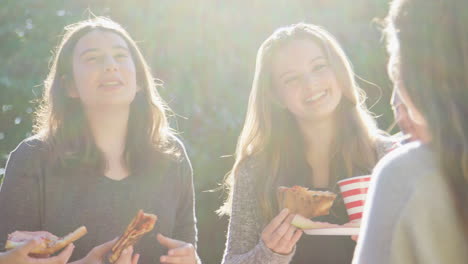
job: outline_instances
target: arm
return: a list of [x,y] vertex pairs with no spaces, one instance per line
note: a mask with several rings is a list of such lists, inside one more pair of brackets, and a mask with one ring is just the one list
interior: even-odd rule
[[[402,210],[410,194],[410,184],[404,180],[409,173],[405,169],[406,166],[402,166],[396,162],[392,161],[390,156],[396,153],[391,153],[378,164],[372,176],[372,182],[366,200],[361,229],[353,260],[353,264],[359,264],[376,263],[385,264],[389,263],[390,251],[390,246],[393,240],[393,233],[396,221],[399,219]],[[403,159],[399,158],[400,162]]]
[[40,169],[36,165],[40,162],[34,156],[34,152],[36,147],[27,142],[23,142],[11,153],[7,163],[4,180],[0,190],[0,210],[1,214],[0,229],[0,248],[3,249],[8,235],[16,230],[32,231],[41,230],[40,221],[40,203],[41,199],[39,189],[39,177]]
[[402,215],[395,227],[395,233],[391,251],[391,263],[406,264],[427,263],[425,264],[447,263],[458,264],[467,263],[468,259],[468,238],[464,236],[463,227],[453,203],[450,191],[447,185],[443,180],[443,176],[434,171],[432,174],[425,175],[418,185],[418,188],[415,193],[407,203],[401,214]]
[[257,214],[260,211],[256,204],[256,199],[254,185],[253,169],[247,162],[246,166],[241,167],[235,179],[232,208],[228,231],[226,247],[222,264],[252,264],[256,263],[283,264],[289,263],[295,251],[288,255],[281,255],[273,252],[263,243],[258,225],[260,220]]
[[180,184],[177,186],[180,186],[179,192],[181,196],[180,195],[176,218],[176,221],[173,234],[174,239],[190,243],[196,248],[197,238],[196,220],[195,211],[194,186],[193,185],[193,171],[190,162],[187,157],[184,149],[184,157],[180,165]]
[[173,232],[173,238],[166,237],[160,234],[157,237],[159,243],[168,249],[167,255],[160,256],[160,263],[170,263],[174,264],[179,263],[194,263],[201,263],[196,251],[197,235],[195,209],[195,204],[193,180],[193,171],[191,165],[184,148],[181,142],[177,140],[183,156],[178,166],[179,175],[179,180],[176,186],[179,187],[177,191],[180,195],[178,202],[176,214],[176,221]]

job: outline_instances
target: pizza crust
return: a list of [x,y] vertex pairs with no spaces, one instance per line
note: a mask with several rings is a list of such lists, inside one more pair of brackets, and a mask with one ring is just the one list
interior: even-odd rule
[[9,235],[8,239],[6,242],[5,249],[8,250],[21,246],[27,243],[31,239],[38,237],[41,239],[41,243],[35,248],[29,252],[30,254],[45,255],[51,255],[55,253],[87,234],[87,230],[85,226],[82,226],[77,229],[71,233],[61,238],[51,237],[43,237],[39,235],[23,235],[23,231],[16,231]]
[[277,192],[278,202],[280,210],[284,208],[288,208],[291,214],[298,214],[306,218],[312,218],[324,215],[328,215],[330,210],[336,197],[336,194],[326,191],[313,191],[301,186],[295,186],[288,188],[289,187],[279,186]]

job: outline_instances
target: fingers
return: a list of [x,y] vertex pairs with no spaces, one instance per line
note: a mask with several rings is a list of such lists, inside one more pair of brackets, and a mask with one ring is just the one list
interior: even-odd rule
[[161,256],[160,259],[161,263],[169,264],[188,263],[196,263],[196,255],[193,246],[191,247],[185,247],[184,250],[181,250],[168,256]]
[[172,249],[169,250],[168,253],[169,256],[184,256],[189,255],[194,253],[194,248],[192,244],[191,244],[188,243],[183,246],[178,248]]
[[[283,238],[290,229],[291,225],[290,223],[294,217],[294,216],[292,213],[290,216],[289,214],[286,218],[272,234],[269,240],[270,241],[270,245],[273,246],[277,245]],[[284,243],[288,241],[284,241],[283,243]],[[291,231],[294,232],[294,230]]]
[[[291,223],[295,216],[295,214],[289,214],[287,210],[282,210],[267,226],[262,233],[262,239],[266,246],[273,251],[280,254],[289,254],[292,250],[297,242],[300,238],[302,234],[302,230],[299,230],[291,224]],[[282,219],[282,222],[277,222]],[[271,228],[276,226],[276,229]]]
[[163,235],[159,233],[157,236],[157,240],[158,240],[160,244],[169,249],[171,249],[181,247],[185,245],[186,243],[182,241],[177,240],[164,236]]
[[13,250],[20,252],[27,254],[26,255],[30,252],[35,248],[39,246],[41,242],[39,239],[31,239],[25,244]]
[[53,258],[57,258],[57,259],[59,262],[56,263],[67,263],[72,254],[75,247],[74,244],[69,244],[60,254]]
[[284,241],[282,240],[289,242],[295,233],[295,232],[297,229],[295,226],[291,225],[290,224],[287,230],[283,236],[281,240]]
[[[161,244],[169,241],[174,246],[179,245],[176,247],[169,247],[168,255],[162,256],[160,258],[160,262],[165,264],[188,263],[196,263],[196,254],[194,246],[192,244],[181,241],[176,240],[165,237],[159,234],[158,238]],[[163,243],[161,243],[161,239],[162,241]]]
[[181,256],[162,256],[160,259],[161,263],[170,264],[186,263],[190,263],[188,261],[188,258],[185,256],[179,257]]
[[116,238],[112,240],[100,245],[93,248],[90,253],[95,257],[101,259],[110,251],[116,242],[118,238]]
[[136,254],[132,257],[132,261],[131,264],[137,264],[139,260],[140,254]]
[[63,264],[67,263],[72,254],[75,247],[73,244],[69,244],[60,254],[54,257],[49,258],[45,259],[37,259],[35,263],[40,264]]
[[286,208],[284,208],[276,217],[272,219],[270,223],[265,227],[264,232],[268,234],[271,233],[273,233],[284,220],[285,220],[289,213],[289,210]]
[[289,246],[291,248],[296,244],[301,237],[303,233],[304,232],[300,229],[297,229],[294,234],[290,241]]
[[134,249],[133,250],[133,246],[128,246],[130,247],[125,248],[122,253],[118,260],[117,259],[116,264],[125,264],[132,263],[133,259],[132,257]]

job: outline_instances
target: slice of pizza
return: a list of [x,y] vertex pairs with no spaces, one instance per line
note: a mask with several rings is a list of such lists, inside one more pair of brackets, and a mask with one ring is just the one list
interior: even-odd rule
[[292,224],[303,229],[318,228],[322,225],[317,222],[313,222],[309,219],[324,215],[328,215],[331,208],[336,197],[336,194],[326,191],[313,191],[301,186],[295,186],[288,188],[289,187],[279,186],[277,192],[279,209],[288,208],[291,214],[296,214],[296,216],[293,220]]
[[109,262],[112,263],[116,262],[118,260],[124,249],[135,244],[138,240],[153,229],[155,224],[157,220],[157,216],[153,214],[149,214],[145,213],[140,209],[137,214],[133,219],[126,229],[123,235],[121,236],[113,247],[111,253],[108,258]]
[[20,231],[16,231],[11,234],[10,233],[6,242],[5,249],[8,250],[21,246],[25,244],[32,239],[39,239],[41,243],[37,247],[30,251],[30,253],[36,255],[40,256],[51,255],[66,247],[66,246],[84,236],[87,232],[86,226],[82,226],[77,229],[73,232],[63,237],[59,238],[46,232],[36,232]]

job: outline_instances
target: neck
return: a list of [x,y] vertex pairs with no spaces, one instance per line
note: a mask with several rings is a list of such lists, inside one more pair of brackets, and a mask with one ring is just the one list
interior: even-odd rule
[[130,109],[103,109],[87,111],[87,117],[94,140],[98,148],[103,152],[106,159],[109,163],[113,163],[117,161],[120,163],[125,147],[125,143],[127,132],[128,121]]
[[305,152],[308,161],[320,159],[321,160],[330,158],[331,146],[336,133],[336,123],[334,118],[329,118],[321,120],[307,123],[300,123],[299,126],[302,135],[304,139],[305,147]]
[[324,188],[328,187],[330,179],[330,171],[331,147],[335,135],[336,127],[335,120],[332,118],[325,119],[305,124],[303,123],[299,125],[305,144],[305,152],[306,160],[313,173],[309,179],[310,183],[317,188]]

